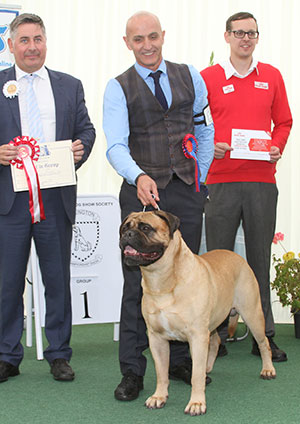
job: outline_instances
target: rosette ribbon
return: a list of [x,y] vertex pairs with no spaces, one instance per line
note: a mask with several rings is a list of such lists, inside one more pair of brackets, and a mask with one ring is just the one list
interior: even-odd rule
[[186,134],[183,140],[182,145],[183,152],[186,157],[195,161],[195,180],[196,192],[200,192],[200,171],[199,162],[197,157],[198,143],[194,135],[190,134]]
[[27,136],[13,138],[14,139],[8,143],[18,147],[18,156],[14,159],[10,161],[11,164],[19,169],[24,169],[29,191],[29,209],[32,219],[32,223],[35,223],[45,219],[44,207],[43,205],[38,175],[36,168],[34,164],[39,158],[40,149],[36,140]]

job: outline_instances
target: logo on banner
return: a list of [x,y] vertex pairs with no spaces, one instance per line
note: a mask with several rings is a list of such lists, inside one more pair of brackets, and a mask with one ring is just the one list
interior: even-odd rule
[[102,256],[98,252],[100,244],[101,224],[99,215],[93,211],[88,209],[77,209],[76,214],[76,223],[73,227],[73,231],[71,265],[82,267],[94,265],[102,261]]
[[5,52],[6,47],[6,43],[3,37],[7,31],[8,27],[8,25],[3,25],[5,26],[0,26],[0,52],[1,54],[4,50]]

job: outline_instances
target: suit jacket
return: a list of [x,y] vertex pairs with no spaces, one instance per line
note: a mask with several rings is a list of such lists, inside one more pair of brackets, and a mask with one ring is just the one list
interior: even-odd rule
[[[55,102],[56,122],[56,140],[72,139],[73,140],[80,139],[84,145],[84,155],[81,161],[76,164],[76,170],[83,164],[90,154],[95,138],[95,130],[91,122],[85,105],[83,88],[81,82],[77,79],[69,75],[59,72],[48,70]],[[16,79],[15,67],[13,67],[0,71],[0,145],[8,143],[16,137],[22,135],[18,97],[10,98],[6,98],[2,92],[2,88],[7,81]],[[13,189],[10,166],[6,166],[0,165],[0,214],[4,215],[8,214],[13,205],[16,194]],[[71,222],[75,223],[76,201],[76,186],[65,186],[57,189],[61,194],[66,212]]]

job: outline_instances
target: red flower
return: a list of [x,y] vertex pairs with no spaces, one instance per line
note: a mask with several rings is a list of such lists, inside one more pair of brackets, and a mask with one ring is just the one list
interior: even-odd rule
[[279,232],[275,234],[273,239],[273,243],[276,244],[280,241],[283,241],[284,239],[284,234],[280,232]]

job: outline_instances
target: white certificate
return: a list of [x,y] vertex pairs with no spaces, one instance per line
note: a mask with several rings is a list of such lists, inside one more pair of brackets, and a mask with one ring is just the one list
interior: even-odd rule
[[[71,140],[62,140],[64,141],[59,141],[43,143],[39,145],[40,149],[40,154],[37,161],[33,161],[37,170],[41,189],[72,185],[76,184],[75,166],[73,153],[71,148],[72,142]],[[15,165],[10,165],[12,175],[14,191],[16,192],[29,190],[24,169],[18,169]]]
[[232,129],[231,147],[234,149],[230,153],[230,158],[234,159],[238,159],[261,160],[270,161],[271,136],[270,132],[259,130],[252,130]]

